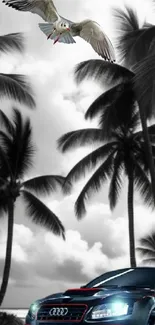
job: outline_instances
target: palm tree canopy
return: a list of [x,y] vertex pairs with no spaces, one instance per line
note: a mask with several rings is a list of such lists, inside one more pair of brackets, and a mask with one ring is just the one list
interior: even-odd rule
[[155,48],[154,44],[155,34],[155,26],[149,23],[145,22],[141,28],[138,17],[135,11],[127,5],[124,10],[117,8],[113,9],[113,15],[115,19],[115,27],[117,40],[116,45],[121,61],[122,66],[118,64],[114,64],[100,60],[90,60],[79,63],[75,70],[75,79],[78,83],[87,78],[89,78],[97,80],[107,87],[112,87],[121,83],[132,82],[132,87],[139,104],[146,113],[146,118],[151,118],[154,114],[154,100],[155,96],[154,85],[155,81],[154,76],[154,68],[155,64],[154,60]]
[[143,237],[139,240],[139,245],[136,249],[138,253],[139,252],[141,256],[142,258],[143,256],[143,263],[147,264],[151,263],[155,263],[155,235],[154,230],[152,233],[147,235]]
[[117,49],[120,56],[121,62],[124,66],[130,69],[134,72],[135,76],[133,79],[133,88],[140,106],[142,107],[146,114],[146,118],[152,118],[155,114],[154,106],[155,102],[155,86],[154,88],[155,80],[154,74],[155,61],[154,57],[155,53],[155,26],[149,23],[145,22],[141,28],[137,14],[131,7],[126,6],[125,10],[117,9],[119,8],[113,10],[113,14],[115,19],[116,26],[117,44]]
[[134,71],[134,66],[139,63],[139,61],[143,60],[150,52],[155,53],[154,38],[155,40],[155,26],[152,25],[146,22],[141,27],[139,21],[136,11],[130,7],[126,5],[124,10],[117,8],[113,9],[113,13],[115,25],[116,37],[117,37],[116,42],[116,46],[118,53],[120,57],[120,61],[122,65]]
[[[65,233],[64,227],[58,217],[42,202],[33,194],[42,195],[48,195],[59,187],[61,189],[65,181],[65,177],[57,175],[48,175],[40,176],[24,181],[23,180],[26,173],[28,172],[32,165],[32,161],[35,153],[34,146],[32,139],[32,131],[29,118],[23,119],[22,115],[17,109],[13,109],[13,117],[10,121],[3,111],[0,114],[2,129],[0,132],[0,194],[1,198],[0,207],[0,212],[6,212],[8,207],[8,201],[10,197],[15,201],[20,194],[26,203],[28,215],[35,223],[45,227],[57,235],[61,235],[65,238],[64,231]],[[70,189],[70,185],[67,181],[67,188]]]
[[90,78],[95,80],[99,80],[100,82],[108,87],[109,86],[111,87],[116,85],[116,84],[128,81],[134,76],[134,73],[129,70],[126,68],[118,64],[115,64],[101,60],[97,59],[99,60],[89,60],[79,63],[76,67],[74,73],[76,82],[79,83],[85,79]]
[[[84,138],[84,144],[90,144],[91,140],[95,142],[95,136],[97,144],[100,141],[100,146],[78,162],[71,170],[68,174],[66,179],[71,183],[76,180],[85,175],[86,171],[95,169],[95,171],[82,190],[75,204],[75,211],[78,218],[80,218],[86,213],[85,203],[86,201],[94,191],[98,191],[103,183],[110,178],[111,180],[110,184],[109,197],[111,209],[115,208],[120,193],[122,182],[123,173],[128,176],[130,167],[132,166],[134,178],[134,185],[140,193],[145,203],[153,206],[152,192],[150,182],[148,178],[148,164],[145,158],[145,146],[142,131],[135,132],[136,125],[139,123],[139,116],[133,106],[130,112],[130,118],[128,122],[128,130],[123,123],[114,130],[111,135],[107,144],[105,141],[104,132],[102,128],[94,129],[81,130],[70,132],[61,137],[58,141],[58,145],[61,151],[63,152],[81,145]],[[152,126],[150,132],[154,133],[154,129]],[[86,133],[86,138],[83,137]]]
[[151,118],[155,116],[155,108],[154,110],[155,104],[155,55],[152,53],[148,56],[141,62],[135,67],[135,75],[133,79],[133,83],[134,89],[137,99],[142,106],[145,111],[148,118]]
[[[121,126],[124,130],[128,130],[131,128],[133,132],[136,130],[140,123],[138,110],[138,106],[136,101],[135,94],[132,88],[132,84],[129,82],[125,82],[127,83],[122,83],[115,86],[102,94],[91,104],[86,113],[85,116],[86,119],[90,118],[90,120],[99,115],[99,125],[103,132],[104,138],[107,139],[111,138],[113,131],[114,131]],[[132,115],[132,120],[131,118]]]
[[13,34],[1,35],[0,38],[0,53],[6,53],[12,51],[12,50],[20,52],[20,53],[23,52],[24,48],[24,38],[22,33],[11,33]]
[[29,83],[24,75],[14,74],[8,74],[0,73],[0,97],[3,98],[8,98],[17,101],[22,104],[26,105],[31,108],[34,108],[35,106],[35,102],[32,89],[31,88]]
[[[27,117],[24,121],[21,114],[17,109],[13,109],[13,118],[12,127],[13,133],[6,134],[4,131],[0,132],[0,141],[2,146],[5,150],[6,151],[12,176],[13,179],[22,179],[25,174],[32,166],[32,159],[34,155],[35,148],[33,143],[32,140],[32,131],[30,121]],[[6,174],[6,171],[7,173],[5,166],[3,166],[3,170],[1,170],[2,175],[8,176]]]
[[[8,74],[0,73],[0,97],[3,98],[8,98],[14,100],[31,108],[35,108],[35,104],[34,95],[30,85],[26,77],[22,75],[14,74]],[[20,33],[11,33],[13,34],[4,35],[0,36],[0,54],[9,52],[13,50],[22,53],[24,49],[24,39],[22,34]]]

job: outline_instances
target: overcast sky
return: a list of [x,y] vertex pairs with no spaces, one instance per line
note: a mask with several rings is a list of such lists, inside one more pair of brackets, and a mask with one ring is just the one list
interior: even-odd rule
[[[104,187],[101,192],[94,196],[87,207],[87,216],[79,223],[74,216],[74,203],[85,180],[80,180],[71,195],[64,197],[58,193],[47,198],[43,201],[60,217],[66,228],[66,242],[46,231],[32,224],[26,215],[24,207],[19,201],[16,206],[12,264],[11,276],[3,307],[27,307],[34,300],[52,293],[64,290],[69,287],[79,286],[107,270],[129,266],[128,245],[128,230],[126,198],[126,184],[121,197],[121,201],[114,213],[109,210],[107,193],[108,185]],[[37,109],[33,114],[26,108],[16,105],[26,114],[31,116],[34,139],[38,149],[34,167],[30,174],[34,176],[44,174],[66,174],[75,163],[91,149],[77,150],[63,156],[56,148],[56,140],[66,132],[80,128],[89,127],[89,122],[84,121],[84,114],[90,103],[103,91],[99,87],[87,82],[78,87],[74,84],[73,75],[73,70],[76,64],[87,59],[99,58],[88,44],[82,40],[78,39],[76,44],[72,45],[57,44],[53,46],[51,41],[47,41],[44,35],[39,29],[37,24],[42,21],[40,17],[27,13],[21,13],[5,6],[0,0],[0,33],[5,34],[13,32],[25,32],[26,42],[25,55],[12,55],[2,56],[0,62],[0,71],[10,73],[23,73],[29,75],[36,97]],[[55,0],[55,5],[61,15],[74,21],[79,21],[86,18],[92,18],[100,23],[110,38],[114,38],[114,26],[111,11],[111,6],[122,6],[123,0]],[[136,239],[148,232],[155,225],[154,214],[144,208],[136,197],[135,218],[135,225]],[[2,271],[4,263],[6,239],[6,219],[1,219],[0,228],[0,276]],[[151,8],[147,0],[145,5],[141,6],[141,0],[130,0],[138,10],[141,19],[145,12],[151,20]],[[7,112],[11,112],[11,105],[9,101],[3,101],[2,106]]]

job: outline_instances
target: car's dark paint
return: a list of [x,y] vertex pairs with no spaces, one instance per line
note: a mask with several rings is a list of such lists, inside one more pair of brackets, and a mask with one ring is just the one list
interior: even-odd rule
[[[59,293],[40,299],[35,302],[39,305],[39,309],[34,320],[30,309],[27,315],[25,324],[30,325],[75,325],[76,323],[80,325],[133,325],[155,325],[155,268],[151,267],[139,267],[137,268],[129,268],[108,272],[97,278],[81,288],[70,289],[63,293]],[[126,302],[129,306],[129,311],[128,315],[98,320],[93,320],[89,318],[93,307],[104,304],[109,303],[114,301],[121,301]],[[54,316],[49,316],[49,310],[53,307],[68,307],[72,320],[60,317],[54,320]],[[79,319],[73,321],[74,317],[74,313],[78,313],[76,319]]]

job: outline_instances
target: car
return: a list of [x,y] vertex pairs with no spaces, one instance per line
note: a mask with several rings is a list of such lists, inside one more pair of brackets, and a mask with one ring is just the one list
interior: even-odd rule
[[96,278],[87,284],[79,288],[68,289],[64,292],[54,294],[38,300],[31,304],[25,321],[25,325],[75,325],[76,323],[80,325],[155,325],[155,267],[138,267],[134,268],[126,268],[107,272]]

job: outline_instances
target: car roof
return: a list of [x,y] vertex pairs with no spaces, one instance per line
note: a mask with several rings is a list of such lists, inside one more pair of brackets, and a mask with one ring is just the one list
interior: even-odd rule
[[110,285],[114,285],[123,286],[127,285],[136,286],[147,286],[153,288],[155,288],[155,267],[143,267],[129,268],[119,269],[111,271],[109,271],[101,275],[90,282],[85,286],[92,287],[103,286]]

